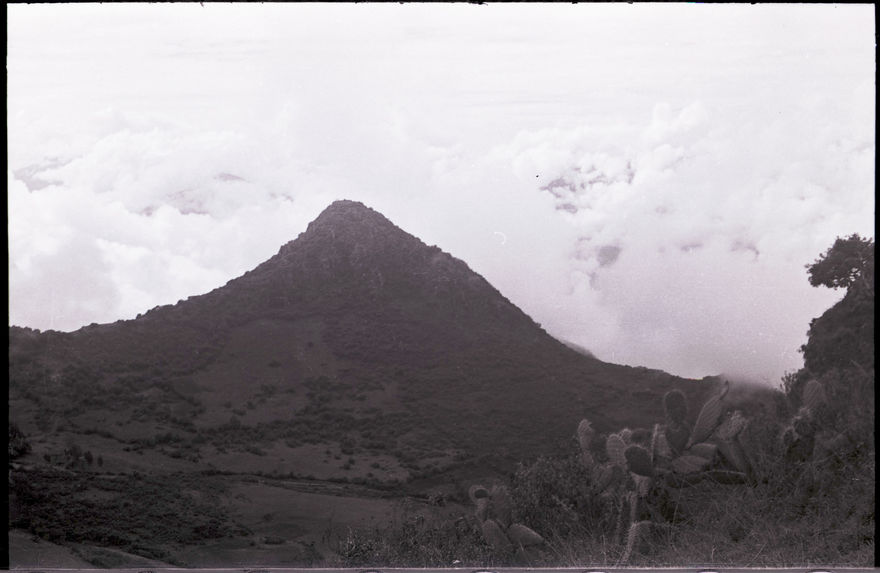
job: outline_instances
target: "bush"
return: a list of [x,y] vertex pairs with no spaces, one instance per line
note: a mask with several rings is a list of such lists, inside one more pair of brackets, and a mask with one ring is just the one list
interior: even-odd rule
[[560,458],[543,457],[528,466],[521,464],[514,474],[510,490],[517,520],[546,536],[563,537],[577,532],[594,531],[603,524],[601,503],[591,494],[589,474],[576,455]]

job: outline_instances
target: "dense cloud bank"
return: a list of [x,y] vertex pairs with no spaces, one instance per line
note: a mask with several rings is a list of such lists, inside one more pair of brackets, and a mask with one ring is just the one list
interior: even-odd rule
[[693,377],[726,372],[776,383],[783,372],[797,368],[808,324],[841,295],[808,286],[804,268],[842,234],[874,235],[874,32],[871,6],[726,6],[212,5],[18,5],[9,7],[9,151],[10,323],[69,331],[91,322],[112,322],[219,286],[271,256],[335,198],[361,200],[422,239],[463,259],[548,330],[610,361],[658,368]]

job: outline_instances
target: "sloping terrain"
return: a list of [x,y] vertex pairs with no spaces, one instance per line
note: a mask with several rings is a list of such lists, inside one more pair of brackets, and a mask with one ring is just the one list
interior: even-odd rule
[[359,203],[339,200],[327,208],[301,235],[255,269],[209,293],[152,310],[133,320],[85,327],[69,334],[10,327],[10,416],[33,448],[20,461],[32,469],[61,468],[71,472],[201,475],[250,474],[369,486],[381,493],[424,495],[437,490],[461,494],[469,480],[508,473],[517,462],[567,449],[579,420],[587,416],[599,431],[649,425],[663,418],[661,395],[675,386],[686,393],[695,410],[715,383],[683,380],[658,371],[607,364],[570,348],[551,337],[465,263],[399,229],[380,214]]

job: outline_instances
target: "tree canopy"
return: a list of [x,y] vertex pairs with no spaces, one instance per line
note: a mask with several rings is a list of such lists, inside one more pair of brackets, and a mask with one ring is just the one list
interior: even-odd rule
[[845,238],[838,237],[829,249],[811,264],[806,265],[808,270],[810,285],[815,286],[824,286],[834,289],[843,287],[848,289],[854,285],[860,284],[873,290],[874,252],[874,241],[870,238],[863,238],[856,233]]

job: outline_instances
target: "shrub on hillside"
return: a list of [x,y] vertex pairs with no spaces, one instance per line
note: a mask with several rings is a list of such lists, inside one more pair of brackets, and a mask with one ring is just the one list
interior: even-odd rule
[[528,465],[520,464],[513,477],[510,488],[515,513],[518,519],[545,537],[563,537],[576,532],[595,531],[605,524],[603,506],[600,499],[593,495],[589,473],[576,455],[559,458],[542,457]]

